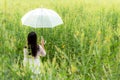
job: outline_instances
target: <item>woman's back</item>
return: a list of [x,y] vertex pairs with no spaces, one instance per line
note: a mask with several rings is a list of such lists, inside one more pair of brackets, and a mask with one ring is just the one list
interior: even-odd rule
[[38,74],[40,73],[40,60],[39,56],[45,56],[46,54],[45,50],[43,49],[41,45],[39,45],[39,50],[37,51],[37,55],[35,57],[31,55],[29,55],[29,52],[27,48],[25,48],[23,49],[24,55],[23,65],[26,67],[28,67],[33,73]]

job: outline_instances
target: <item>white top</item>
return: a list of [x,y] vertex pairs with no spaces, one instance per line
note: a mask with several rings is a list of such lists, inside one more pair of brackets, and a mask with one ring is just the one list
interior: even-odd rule
[[30,55],[29,54],[27,48],[25,48],[23,49],[24,55],[23,65],[25,66],[29,66],[28,67],[33,73],[38,74],[40,73],[40,61],[39,56],[45,56],[46,54],[45,50],[43,49],[41,45],[39,45],[40,50],[37,52],[37,55],[38,56],[34,57]]

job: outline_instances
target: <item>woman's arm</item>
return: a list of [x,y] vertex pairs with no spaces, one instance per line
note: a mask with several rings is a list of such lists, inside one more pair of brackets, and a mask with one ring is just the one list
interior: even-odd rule
[[44,45],[45,43],[44,44],[44,40],[45,39],[41,38],[41,42],[40,49],[40,54],[41,56],[45,56],[46,54],[46,53]]
[[43,37],[41,39],[41,45],[44,50],[45,50],[44,45],[45,43]]

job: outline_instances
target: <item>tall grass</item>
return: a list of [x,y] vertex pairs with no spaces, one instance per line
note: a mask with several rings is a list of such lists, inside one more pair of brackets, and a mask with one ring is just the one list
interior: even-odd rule
[[[43,58],[41,56],[41,73],[42,74],[38,75],[38,80],[94,80],[119,80],[120,78],[120,42],[120,19],[119,21],[120,15],[120,8],[119,10],[120,4],[119,6],[120,2],[119,0],[105,0],[107,1],[101,0],[102,1],[96,0],[42,0],[1,0],[0,3],[0,55],[1,53],[0,60],[0,80],[30,80],[31,74],[31,72],[30,72],[23,67],[23,62],[22,64],[23,56],[23,48],[26,44],[26,39],[27,35],[30,31],[34,31],[37,33],[38,37],[38,43],[40,43],[40,36],[43,36],[46,41],[47,42],[45,46],[47,54],[47,56]],[[42,28],[36,29],[29,27],[21,25],[21,18],[24,14],[30,10],[43,6],[41,7],[44,7],[52,9],[59,13],[59,14],[62,18],[64,22],[64,24],[51,29],[49,28]]]

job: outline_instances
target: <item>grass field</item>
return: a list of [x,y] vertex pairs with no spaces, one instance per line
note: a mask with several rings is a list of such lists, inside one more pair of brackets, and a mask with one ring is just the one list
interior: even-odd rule
[[[22,61],[23,59],[23,47],[27,44],[26,41],[27,35],[30,31],[34,31],[37,33],[38,37],[38,43],[40,43],[40,37],[43,36],[46,41],[46,43],[45,48],[47,53],[46,57],[41,57],[41,74],[40,74],[38,79],[36,80],[120,80],[120,1],[118,0],[0,0],[0,80],[30,80],[30,75],[32,74],[28,71],[24,69]],[[29,11],[36,8],[41,7],[41,6],[47,8],[55,10],[58,14],[62,17],[64,24],[56,27],[54,28],[41,28],[35,29],[27,26],[23,26],[21,23],[21,19],[24,14]]]

